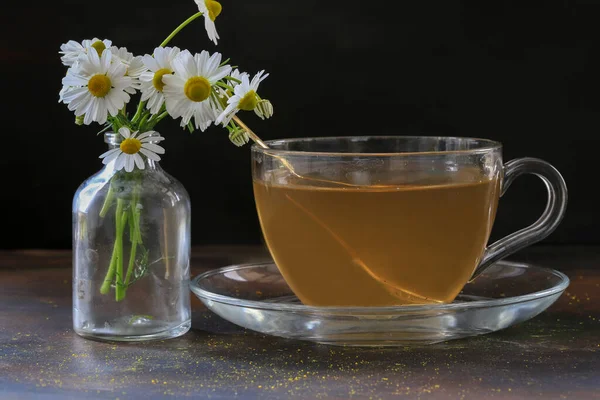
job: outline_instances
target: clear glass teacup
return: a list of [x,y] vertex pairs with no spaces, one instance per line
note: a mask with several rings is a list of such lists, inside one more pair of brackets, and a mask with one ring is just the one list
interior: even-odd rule
[[[559,224],[566,210],[567,192],[564,180],[556,169],[544,161],[532,158],[521,158],[503,164],[501,143],[484,139],[440,137],[345,137],[286,139],[266,142],[268,149],[252,146],[252,167],[255,197],[263,235],[273,258],[289,286],[304,304],[319,306],[379,306],[405,304],[447,303],[453,301],[465,284],[493,263],[549,235]],[[548,203],[542,216],[532,225],[487,246],[499,199],[515,178],[524,173],[534,174],[543,180],[548,191]]]

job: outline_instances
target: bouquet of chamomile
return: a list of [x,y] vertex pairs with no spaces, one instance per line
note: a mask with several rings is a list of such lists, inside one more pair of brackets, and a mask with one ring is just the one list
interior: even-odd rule
[[[140,223],[144,212],[136,195],[136,184],[149,161],[157,162],[165,151],[161,142],[165,139],[154,129],[164,118],[180,119],[180,126],[192,132],[197,130],[204,131],[212,125],[220,125],[228,131],[229,138],[236,146],[242,146],[251,139],[261,144],[260,140],[239,118],[239,111],[252,111],[263,120],[273,115],[273,104],[258,95],[259,84],[269,75],[264,70],[252,75],[231,65],[220,53],[203,50],[198,53],[168,45],[182,29],[197,19],[203,18],[207,36],[216,45],[219,38],[214,22],[222,11],[221,3],[213,0],[195,0],[199,10],[182,23],[157,47],[148,54],[137,56],[124,47],[114,46],[112,40],[96,38],[80,42],[69,41],[60,47],[61,61],[68,68],[59,95],[59,101],[75,114],[75,123],[79,125],[98,123],[101,127],[100,133],[113,131],[115,138],[114,147],[99,156],[104,164],[113,166],[112,170],[120,180],[130,182],[132,195],[125,199],[115,193],[114,184],[110,187],[99,216],[103,219],[110,211],[115,213],[116,236],[112,245],[112,254],[100,292],[107,295],[114,288],[117,302],[125,297],[126,289],[136,279],[136,266],[144,265],[143,231]],[[131,240],[130,261],[123,260],[123,236],[126,232]]]

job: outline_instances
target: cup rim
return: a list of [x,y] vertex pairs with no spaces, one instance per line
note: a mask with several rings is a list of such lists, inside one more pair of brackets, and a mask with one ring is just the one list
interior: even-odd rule
[[379,153],[365,152],[341,152],[319,151],[289,150],[273,148],[263,148],[256,144],[252,145],[250,150],[276,156],[324,156],[347,157],[369,157],[412,156],[463,154],[482,154],[503,149],[502,143],[491,139],[472,137],[448,136],[412,136],[390,135],[376,135],[374,136],[335,136],[327,137],[323,136],[311,137],[287,138],[268,140],[263,142],[268,146],[279,143],[287,143],[300,142],[310,140],[315,141],[351,139],[355,140],[380,139],[406,139],[451,140],[459,140],[480,142],[481,146],[472,149],[454,150],[430,151],[394,152],[383,152]]

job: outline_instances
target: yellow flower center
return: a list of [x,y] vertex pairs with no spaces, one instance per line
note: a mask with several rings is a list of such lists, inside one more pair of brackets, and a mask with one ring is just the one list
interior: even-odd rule
[[111,81],[108,76],[104,75],[97,74],[97,75],[92,76],[88,82],[88,89],[91,94],[96,97],[105,97],[111,89]]
[[212,21],[216,21],[215,20],[220,14],[222,10],[222,6],[219,2],[212,0],[205,0],[205,4],[208,11],[209,17]]
[[163,76],[168,74],[172,74],[174,72],[169,69],[165,68],[162,68],[155,72],[153,79],[153,84],[154,88],[160,92],[162,92],[165,85],[165,84],[162,80]]
[[101,56],[103,51],[107,48],[106,47],[105,44],[101,41],[96,41],[90,46],[93,48],[97,51],[98,55]]
[[211,86],[207,79],[203,77],[197,76],[188,79],[184,87],[184,92],[187,97],[191,100],[195,102],[201,102],[207,99],[211,92]]
[[258,102],[258,100],[256,94],[254,90],[251,90],[243,97],[239,103],[238,108],[245,111],[250,111],[254,110]]
[[134,154],[138,153],[141,148],[141,141],[135,138],[128,138],[121,142],[120,147],[121,151],[126,154]]

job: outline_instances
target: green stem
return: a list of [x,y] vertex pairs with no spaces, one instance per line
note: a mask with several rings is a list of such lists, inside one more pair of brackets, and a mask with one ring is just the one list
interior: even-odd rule
[[100,213],[99,212],[100,217],[104,218],[113,202],[114,198],[114,192],[113,188],[112,183],[109,182],[109,189]]
[[132,199],[129,207],[131,212],[131,226],[133,227],[131,235],[131,244],[134,240],[140,244],[142,243],[142,233],[140,230],[140,215],[141,213],[137,206],[140,200],[140,188],[137,184],[133,192],[133,199]]
[[128,287],[131,281],[131,277],[134,269],[138,244],[141,244],[141,234],[139,222],[141,213],[137,206],[139,201],[139,195],[140,189],[139,185],[135,185],[133,192],[133,196],[130,202],[129,209],[130,233],[131,247],[129,260],[126,274],[124,282],[121,300],[125,297]]
[[101,294],[107,294],[109,291],[114,277],[116,265],[117,249],[117,242],[116,239],[114,244],[111,258],[108,271],[105,277],[102,285],[100,290]]
[[147,130],[144,126],[146,123],[150,115],[151,114],[148,113],[144,114],[140,121],[138,125],[138,130],[141,132],[146,132]]
[[134,235],[136,239],[137,243],[142,244],[142,238],[140,226],[140,219],[141,213],[137,208],[134,214],[135,218],[134,219]]
[[129,205],[129,210],[131,214],[131,224],[130,222],[131,230],[130,236],[131,242],[131,251],[129,254],[129,263],[127,266],[127,273],[125,276],[125,286],[124,290],[126,291],[133,272],[133,267],[135,263],[135,258],[137,250],[138,240],[141,239],[140,228],[140,212],[137,207],[139,199],[139,187],[137,184],[133,190],[133,197]]
[[224,83],[220,81],[216,83],[216,84],[221,87],[231,91],[233,92],[234,90],[235,89],[231,86]]
[[133,191],[133,196],[132,200],[130,204],[133,229],[133,234],[131,238],[132,242],[134,238],[138,244],[142,244],[142,238],[140,226],[141,208],[137,208],[140,200],[141,182],[138,180],[135,187]]
[[140,117],[141,114],[143,110],[143,108],[146,102],[142,101],[140,101],[137,108],[136,112],[131,121],[132,123],[132,124],[137,122],[137,121]]
[[128,267],[125,279],[123,297],[125,294],[125,292],[129,284],[133,270],[136,254],[138,242],[136,237],[134,237],[132,244],[129,261]]
[[117,302],[124,298],[123,285],[123,238],[124,228],[127,221],[127,213],[123,212],[124,204],[124,200],[120,198],[117,200],[116,217],[116,232],[115,245],[117,254],[116,259],[116,273],[115,296]]
[[123,231],[122,226],[122,218],[123,200],[118,198],[117,203],[117,208],[115,212],[115,240],[108,270],[100,290],[101,294],[107,294],[109,291],[115,274],[118,270],[117,265],[122,258],[118,255],[122,252],[122,235]]
[[236,78],[231,77],[233,76],[226,76],[225,79],[228,80],[235,82],[238,84],[242,83],[240,82],[242,81]]
[[154,122],[155,124],[162,120],[164,118],[168,116],[170,114],[166,111],[164,112],[157,117]]
[[186,26],[194,20],[203,15],[203,13],[202,12],[198,12],[190,17],[181,24],[159,45],[159,47],[163,47],[167,45],[172,39],[175,36]]

